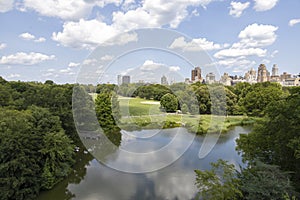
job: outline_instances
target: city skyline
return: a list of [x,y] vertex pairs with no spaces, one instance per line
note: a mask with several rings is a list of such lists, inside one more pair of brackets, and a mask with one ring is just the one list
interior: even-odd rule
[[[136,83],[153,84],[170,85],[176,83],[184,82],[188,84],[199,82],[207,84],[220,83],[224,85],[230,86],[235,84],[239,82],[247,82],[252,84],[262,82],[275,82],[279,83],[284,86],[299,86],[300,77],[300,73],[296,74],[289,74],[289,72],[282,72],[282,74],[279,73],[279,68],[277,64],[273,64],[272,69],[269,71],[265,64],[260,64],[256,69],[252,68],[242,76],[239,76],[235,74],[230,74],[226,72],[217,79],[215,74],[212,71],[206,74],[202,74],[199,66],[191,70],[191,74],[190,78],[186,77],[182,81],[169,80],[172,79],[164,75],[160,76],[160,82],[158,81],[148,82],[142,79],[141,79],[132,83]],[[128,75],[118,75],[117,78],[118,86],[124,83],[120,78],[126,77],[130,80],[131,77]],[[131,82],[125,82],[127,84]]]
[[[169,45],[169,51],[181,50],[192,53],[205,51],[211,59],[210,65],[216,65],[221,75],[225,72],[242,75],[246,72],[262,63],[269,65],[277,63],[281,70],[294,74],[299,73],[300,64],[299,51],[300,17],[299,11],[300,1],[290,0],[235,0],[231,1],[215,0],[177,0],[173,1],[155,0],[112,0],[108,1],[100,0],[89,1],[85,0],[47,0],[42,4],[37,0],[2,0],[0,4],[0,24],[3,28],[0,37],[0,75],[8,80],[43,81],[50,79],[58,83],[75,82],[81,67],[87,63],[89,55],[94,51],[97,46],[102,45],[109,39],[121,33],[141,28],[163,28],[180,32],[190,38],[178,37]],[[188,71],[178,71],[186,78],[191,71],[186,66],[180,65]],[[100,59],[112,60],[117,59],[109,54]],[[154,58],[148,58],[156,63],[170,64]],[[133,35],[123,38],[123,40],[136,40]],[[138,60],[130,64],[136,66],[142,62]],[[209,70],[210,66],[202,66]],[[120,74],[117,70],[115,75]],[[113,41],[117,43],[121,41]]]

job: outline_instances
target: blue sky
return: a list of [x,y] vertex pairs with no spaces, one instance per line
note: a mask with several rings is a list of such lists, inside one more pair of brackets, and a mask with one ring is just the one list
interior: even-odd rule
[[[211,63],[215,64],[221,74],[225,72],[232,74],[242,75],[252,67],[256,69],[261,62],[265,64],[270,71],[273,64],[277,64],[281,73],[285,71],[297,75],[300,71],[300,58],[298,54],[300,46],[300,0],[236,0],[232,1],[222,0],[145,0],[141,1],[127,0],[19,0],[0,0],[0,23],[1,27],[0,36],[0,75],[8,80],[43,81],[51,79],[58,83],[75,82],[82,66],[97,46],[101,46],[108,39],[126,31],[130,31],[140,28],[164,28],[180,32],[191,38],[177,38],[173,43],[173,49],[180,49],[186,52],[193,52],[198,51],[200,47],[207,52],[211,59]],[[168,68],[178,72],[183,77],[188,77],[190,73],[190,68],[182,66],[182,62],[161,63],[161,56],[144,58],[137,59],[135,64],[130,63],[127,70],[133,66],[148,67],[160,65],[166,66],[170,64]],[[115,78],[119,73],[126,73],[126,69],[122,70],[116,68],[115,72],[108,72]],[[114,82],[114,78],[109,78],[107,81]],[[124,59],[124,66],[126,66],[126,59]],[[199,66],[203,68],[208,66]]]

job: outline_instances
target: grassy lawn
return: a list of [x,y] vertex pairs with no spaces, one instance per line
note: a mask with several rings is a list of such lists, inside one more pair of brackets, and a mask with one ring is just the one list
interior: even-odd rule
[[[171,113],[165,113],[159,110],[160,105],[159,101],[140,99],[142,98],[132,98],[119,96],[118,98],[120,106],[121,116],[122,116],[120,128],[130,130],[144,129],[163,128],[167,128],[183,126],[187,128],[191,132],[199,134],[203,134],[213,132],[220,132],[218,131],[227,132],[231,126],[242,125],[252,124],[259,119],[245,116],[224,116],[202,115],[179,114]],[[96,94],[92,94],[94,100],[96,98]]]
[[162,113],[159,108],[161,106],[160,105],[159,101],[149,100],[147,100],[139,98],[133,98],[123,97],[119,96],[118,98],[120,106],[121,113],[123,117],[126,116],[132,116],[155,115],[162,114]]

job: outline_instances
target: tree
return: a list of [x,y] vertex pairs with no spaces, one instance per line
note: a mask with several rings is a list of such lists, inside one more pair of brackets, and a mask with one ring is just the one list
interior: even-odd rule
[[12,110],[0,109],[0,193],[1,199],[25,199],[23,200],[35,199],[40,189],[40,178],[41,169],[39,165],[38,147],[40,146],[40,138],[31,131],[33,127],[31,123],[28,123],[31,117],[28,113]]
[[237,199],[243,195],[239,188],[240,185],[239,180],[236,176],[236,171],[233,164],[229,164],[223,160],[219,160],[215,163],[211,163],[212,169],[204,171],[199,170],[195,170],[196,176],[196,185],[199,190],[199,194],[201,198],[205,199],[214,200],[232,200]]
[[162,97],[160,101],[160,104],[163,109],[165,109],[166,112],[175,112],[177,110],[178,106],[178,102],[177,97],[172,94],[168,93],[163,96]]
[[[112,100],[113,94],[110,92],[105,92],[98,94],[96,99],[95,101],[95,105],[96,115],[101,128],[111,142],[118,146],[120,145],[121,141],[121,136],[120,129],[117,125],[117,121],[119,114],[117,113],[121,111],[118,110],[118,104],[117,100]],[[116,116],[116,118],[113,117]],[[111,103],[114,102],[113,104]]]
[[42,155],[46,162],[43,165],[43,171],[41,177],[42,181],[41,185],[42,189],[51,189],[54,185],[60,181],[70,173],[71,167],[74,163],[73,157],[74,153],[74,145],[72,145],[72,141],[64,133],[62,129],[60,132],[53,132],[46,134],[43,138],[43,148],[39,151]]
[[257,199],[266,200],[272,199],[275,200],[282,200],[285,196],[292,197],[295,193],[294,189],[289,178],[289,174],[280,170],[278,166],[265,164],[257,161],[254,164],[247,168],[242,170],[243,171],[239,174],[241,189],[243,193],[243,198],[247,200]]
[[181,110],[183,114],[187,114],[189,112],[189,108],[188,108],[187,104],[184,104],[181,106]]
[[292,180],[296,181],[296,185],[300,185],[300,171],[299,148],[299,137],[300,128],[299,124],[300,118],[300,89],[299,87],[292,91],[291,90],[291,95],[284,99],[270,103],[265,111],[266,112],[266,116],[254,126],[253,131],[247,135],[241,135],[237,142],[237,148],[243,156],[244,159],[251,162],[254,160],[258,159],[265,163],[279,166],[284,171],[289,171],[293,172],[292,176]]
[[252,86],[253,87],[252,91],[248,92],[245,96],[245,97],[240,100],[240,103],[244,108],[247,115],[258,116],[264,116],[266,107],[272,102],[276,102],[284,97],[284,94],[280,85],[275,83],[272,83],[267,82],[263,83],[258,83]]

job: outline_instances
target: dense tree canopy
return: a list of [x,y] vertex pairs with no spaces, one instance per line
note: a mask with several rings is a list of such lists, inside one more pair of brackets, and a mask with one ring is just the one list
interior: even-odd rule
[[283,170],[293,172],[292,175],[293,180],[300,185],[300,161],[299,157],[300,143],[300,114],[300,87],[291,90],[291,95],[288,97],[279,101],[270,103],[265,111],[267,116],[257,124],[249,135],[241,135],[237,141],[238,149],[242,153],[245,160],[252,161],[258,159],[266,163],[278,165]]

